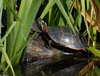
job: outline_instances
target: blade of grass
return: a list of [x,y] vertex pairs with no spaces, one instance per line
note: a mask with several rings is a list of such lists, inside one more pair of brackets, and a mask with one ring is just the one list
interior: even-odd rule
[[[22,2],[21,0],[21,3],[18,15],[21,19],[22,21],[22,23],[20,23],[17,19],[17,25],[16,29],[15,36],[16,39],[14,40],[18,39],[18,35],[22,35],[22,31],[25,26],[25,23],[27,20],[28,13],[32,2],[32,0],[28,1],[23,0]],[[26,11],[26,9],[27,9],[27,10]],[[23,24],[23,25],[22,26],[22,24]],[[27,24],[27,26],[28,26],[28,25]],[[20,41],[19,40],[19,42],[20,42]],[[15,45],[16,45],[16,44],[15,43]]]
[[49,2],[43,11],[40,17],[41,18],[43,19],[45,15],[49,12],[50,8],[53,8],[51,7],[55,4],[55,0],[50,0]]
[[96,76],[99,76],[100,74],[100,70],[97,66],[94,68],[96,74],[98,75]]
[[[90,23],[90,21],[92,26],[95,27],[98,32],[100,32],[100,31],[97,25],[98,24],[96,20],[95,20],[93,17],[91,22],[91,20],[91,16],[85,9],[86,13],[87,18],[86,18],[89,23]],[[84,10],[82,10],[81,14],[84,18],[83,11]],[[79,2],[78,1],[78,6],[80,9],[80,5],[81,6]],[[77,10],[76,6],[76,3],[75,2],[74,6]],[[72,1],[71,2],[72,4]]]
[[[25,48],[28,44],[33,38],[36,34],[38,30],[31,36],[31,38],[27,41],[26,42],[18,52],[11,60],[13,64],[14,65],[18,64],[19,61],[22,53]],[[23,58],[24,60],[24,57]]]
[[4,74],[6,71],[7,73],[7,71],[9,67],[9,64],[4,70],[2,74]]
[[85,23],[87,30],[89,37],[91,38],[89,30],[88,25],[86,18],[85,5],[85,0],[81,0],[82,7],[84,18]]
[[96,45],[97,34],[97,31],[93,26],[93,39],[95,42]]
[[87,10],[90,14],[91,10],[91,6],[89,0],[86,0],[87,8]]
[[99,23],[100,21],[100,0],[89,0],[92,6],[93,10],[95,13],[96,20],[98,24],[97,23],[99,29],[100,27]]
[[[54,25],[58,25],[56,24],[57,23],[56,20],[58,19],[60,13],[57,11],[57,8],[55,9],[54,14],[56,12],[56,16],[54,17],[54,19],[53,19],[53,23],[55,23]],[[57,12],[56,11],[57,11]]]
[[65,26],[65,24],[63,18],[60,16],[58,24],[58,26]]
[[[42,0],[38,0],[35,6],[33,4],[35,2],[33,2],[31,7],[29,11],[27,19],[25,25],[24,33],[23,33],[25,38],[27,39],[28,36],[33,23],[38,11],[40,6],[42,2]],[[25,50],[23,53],[23,57],[24,57],[26,52]],[[26,42],[22,41],[22,45]],[[34,10],[33,8],[34,6]],[[22,61],[23,59],[22,57]]]
[[0,45],[0,49],[2,53],[3,54],[5,59],[12,71],[13,75],[14,76],[15,76],[15,74],[12,66],[8,56],[3,46],[4,45]]
[[0,0],[0,40],[1,38],[1,22],[2,14],[3,4],[3,0]]
[[[48,25],[53,25],[54,15],[53,17],[54,11],[53,13],[53,8],[54,7],[50,8],[49,13],[48,21]],[[50,2],[51,0],[48,1]]]
[[74,20],[72,14],[71,14],[74,6],[75,0],[73,0],[73,2],[68,13],[69,15],[70,21],[71,19],[71,21],[73,25],[75,21]]
[[6,33],[0,41],[0,45],[1,44],[5,41],[3,40],[6,40],[7,37],[12,30],[15,25],[16,25],[16,21],[14,21],[9,28]]
[[38,0],[36,3],[36,4],[34,7],[34,3],[33,1],[29,11],[25,25],[24,34],[24,36],[26,39],[29,33],[33,23],[38,11],[40,6],[42,2],[42,0]]
[[[17,52],[20,50],[21,47],[24,45],[25,45],[25,38],[27,40],[28,37],[28,34],[29,34],[30,30],[33,23],[33,22],[36,16],[36,15],[40,6],[40,4],[41,4],[42,0],[40,1],[40,0],[32,0],[32,2],[29,1],[31,3],[31,5],[29,5],[29,10],[26,10],[26,8],[25,7],[26,5],[21,7],[21,8],[23,7],[25,10],[23,10],[25,12],[26,11],[27,12],[28,13],[22,16],[26,16],[26,17],[23,17],[21,19],[23,19],[23,24],[20,23],[19,21],[18,26],[21,26],[19,28],[16,36],[16,40],[15,40],[14,52],[13,52],[13,56],[15,56]],[[19,13],[19,16],[22,14],[21,12]],[[23,19],[23,18],[26,18],[26,19]],[[24,50],[23,52],[25,52]],[[28,6],[27,6],[28,7]],[[19,10],[20,11],[20,10]],[[28,11],[28,12],[27,12]]]
[[[17,27],[16,26],[15,39],[17,35],[17,33],[20,33],[20,30],[19,29],[22,28],[21,24],[23,24],[26,21],[27,13],[28,13],[29,9],[30,8],[31,2],[29,3],[28,1],[24,0],[21,1],[19,12],[18,15],[22,21],[22,22],[20,22],[17,20]],[[30,0],[31,1],[31,0]],[[28,6],[27,5],[28,5]],[[26,6],[27,6],[27,7]],[[27,9],[27,10],[26,9]],[[25,11],[26,10],[26,11]],[[16,39],[15,40],[16,40]]]
[[21,22],[20,18],[18,16],[12,8],[8,0],[3,0],[8,9],[12,12],[17,19]]
[[[19,12],[18,15],[22,21],[22,23],[21,23],[17,20],[17,27],[16,27],[16,32],[15,32],[15,42],[14,42],[15,44],[14,44],[14,48],[13,49],[14,50],[12,54],[13,54],[13,56],[16,56],[16,54],[22,45],[21,45],[21,42],[22,42],[22,37],[24,37],[24,35],[23,35],[23,31],[25,27],[25,23],[28,15],[28,13],[33,0],[23,0],[21,1],[20,9],[19,9]],[[18,64],[18,62],[17,61],[19,61],[20,58],[20,56],[19,57],[15,59],[16,61],[15,62],[12,62],[12,64],[16,65],[15,64]],[[14,63],[16,63],[14,64]],[[27,10],[26,10],[27,9]]]
[[[26,1],[28,0],[22,0],[21,3],[18,16],[19,16],[22,21],[22,23],[20,23],[17,19],[17,24],[15,36],[15,40],[14,44],[13,53],[12,53],[14,57],[18,51],[20,47],[21,45],[22,47],[21,42],[23,34],[24,27],[25,25],[26,19],[28,15],[29,10],[32,2],[32,0],[30,0]],[[28,7],[26,7],[26,6],[27,6]],[[27,8],[27,11],[26,9]]]
[[[13,37],[13,31],[11,31],[7,38],[7,48],[6,46],[7,50],[7,53],[10,59],[12,57],[13,45],[12,41],[13,43],[14,41],[13,42],[14,37],[13,39],[14,35]],[[9,6],[7,9],[7,31],[8,29],[13,22],[14,21],[14,17],[13,13],[9,10]],[[10,6],[11,9],[14,9],[14,3],[13,5],[14,0],[9,0],[9,2],[8,2]],[[12,53],[9,53],[9,49],[10,51]],[[6,5],[6,4],[5,3],[5,5]]]
[[[94,72],[92,71],[90,75],[90,76],[94,76]],[[88,74],[88,76],[89,76],[89,75]]]
[[87,34],[87,30],[85,30],[82,35],[85,37]]
[[57,5],[65,18],[69,25],[72,29],[75,35],[76,35],[74,28],[66,12],[63,6],[60,1],[61,0],[55,0]]
[[73,0],[73,2],[69,11],[71,13],[73,9],[75,1],[76,0]]
[[94,54],[94,49],[95,51],[96,56],[100,57],[100,50],[94,48],[90,46],[86,48]]
[[[5,63],[5,59],[3,55],[1,57],[1,62],[4,66]],[[6,39],[4,42],[4,48],[6,52]]]
[[77,13],[77,23],[80,31],[81,29],[82,18],[81,13],[81,9],[79,9],[78,4],[78,0],[76,0]]

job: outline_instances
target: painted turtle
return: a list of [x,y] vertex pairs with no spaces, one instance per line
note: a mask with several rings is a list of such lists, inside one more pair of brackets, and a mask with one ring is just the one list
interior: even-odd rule
[[87,42],[85,38],[86,37],[84,37],[76,31],[75,30],[76,34],[77,35],[74,34],[70,27],[61,26],[51,27],[47,27],[47,24],[40,18],[37,19],[37,24],[38,26],[41,30],[42,31],[45,38],[48,42],[49,45],[53,44],[52,45],[62,46],[66,48],[66,47],[73,50],[84,50],[82,51],[87,52],[86,46],[87,48]]

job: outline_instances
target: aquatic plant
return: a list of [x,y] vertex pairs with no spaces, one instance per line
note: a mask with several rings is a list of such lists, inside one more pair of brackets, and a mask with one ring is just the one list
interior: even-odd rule
[[[20,62],[21,60],[22,62],[25,55],[26,49],[27,43],[28,45],[29,40],[27,40],[28,38],[29,33],[32,25],[36,16],[42,1],[43,0],[22,0],[20,6],[18,13],[17,15],[16,10],[16,0],[0,0],[0,13],[1,11],[0,16],[2,17],[3,2],[6,8],[5,10],[7,11],[7,31],[5,35],[0,39],[0,49],[2,53],[2,55],[0,65],[0,69],[3,71],[7,71],[8,66],[9,67],[11,68],[13,75],[14,76],[15,76],[14,71],[12,65],[14,66]],[[1,66],[5,65],[5,61],[7,64],[7,68],[4,69],[5,68],[1,68]],[[1,26],[1,22],[0,20],[0,24]]]
[[[21,3],[20,0],[0,0],[0,28],[1,26],[2,10],[5,9],[7,13],[7,30],[5,34],[2,38],[0,37],[0,50],[2,53],[0,65],[0,71],[1,69],[4,73],[10,67],[12,71],[13,75],[15,75],[14,72],[12,65],[13,66],[17,64],[21,61],[23,61],[26,51],[26,47],[29,42],[32,38],[30,40],[28,40],[28,36],[32,25],[37,14],[37,17],[41,17],[43,19],[44,17],[44,21],[46,21],[49,27],[50,26],[55,26],[59,25],[64,26],[70,26],[72,29],[75,34],[75,30],[79,31],[84,29],[80,27],[84,27],[85,29],[83,33],[83,37],[84,36],[88,35],[88,43],[89,47],[87,49],[89,50],[95,55],[99,57],[100,57],[100,51],[96,49],[94,43],[96,44],[97,35],[97,31],[100,32],[99,27],[99,20],[97,17],[99,10],[95,10],[95,15],[93,12],[90,16],[92,8],[96,8],[100,9],[98,0],[86,0],[86,3],[85,0],[21,0]],[[16,7],[16,2],[19,1],[20,3],[19,9],[17,14]],[[93,46],[91,46],[89,40],[91,39]],[[6,68],[2,68],[5,64]],[[0,29],[0,34],[1,36],[1,27]],[[82,23],[83,22],[86,24],[82,25]],[[85,8],[85,2],[87,6]],[[93,31],[90,31],[90,27],[91,29]],[[96,11],[98,11],[98,13],[96,13]],[[96,5],[92,4],[95,3]],[[83,20],[82,18],[83,15]]]

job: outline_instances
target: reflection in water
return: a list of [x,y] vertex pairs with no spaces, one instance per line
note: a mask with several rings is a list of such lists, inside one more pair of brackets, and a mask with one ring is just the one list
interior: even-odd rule
[[[67,76],[65,75],[69,76],[73,76],[77,73],[80,72],[81,69],[86,65],[87,65],[87,61],[82,59],[82,57],[76,54],[76,55],[69,56],[67,55],[60,58],[56,58],[42,59],[36,60],[32,62],[24,62],[19,65],[21,66],[16,66],[15,69],[16,76]],[[92,73],[96,75],[94,76],[98,76],[95,74],[97,73],[98,69],[97,67],[95,70],[96,73]]]
[[[58,58],[54,58],[44,59],[40,59],[33,62],[27,62],[29,63],[25,62],[20,65],[21,70],[20,68],[21,72],[21,74],[19,75],[26,76],[44,76],[41,74],[45,74],[45,76],[52,76],[50,75],[57,76],[55,75],[60,76],[58,75],[63,74],[63,76],[68,75],[66,76],[70,75],[73,75],[78,72],[79,72],[81,68],[85,65],[86,65],[87,62],[83,60],[82,59],[80,56],[81,60],[77,60],[77,61],[73,58],[77,55],[67,56],[66,54],[66,56]],[[83,64],[80,63],[84,62],[83,63]],[[73,67],[70,67],[71,66]],[[18,73],[18,70],[17,71]]]
[[[61,60],[61,61],[53,59],[44,59],[42,60],[38,60],[31,63],[24,63],[20,64],[20,67],[19,65],[14,68],[15,70],[16,76],[67,76],[65,75],[69,76],[73,76],[77,73],[81,71],[80,70],[88,63],[85,61],[80,61],[76,60],[78,61],[72,60],[73,61]],[[94,68],[93,72],[93,76],[99,76],[97,74],[97,72],[100,76],[100,69],[97,67],[95,68]],[[10,71],[9,74],[11,73]],[[11,76],[13,75],[8,75]],[[98,72],[99,70],[99,72],[99,74]]]

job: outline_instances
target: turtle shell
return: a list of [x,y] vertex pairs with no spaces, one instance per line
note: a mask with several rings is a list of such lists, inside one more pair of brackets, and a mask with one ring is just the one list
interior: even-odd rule
[[85,37],[84,37],[76,31],[75,30],[76,34],[77,35],[75,35],[70,27],[61,26],[57,26],[55,27],[47,27],[47,32],[52,41],[60,45],[61,46],[67,47],[71,49],[78,50],[82,50],[86,49],[87,45],[87,41],[86,41]]

